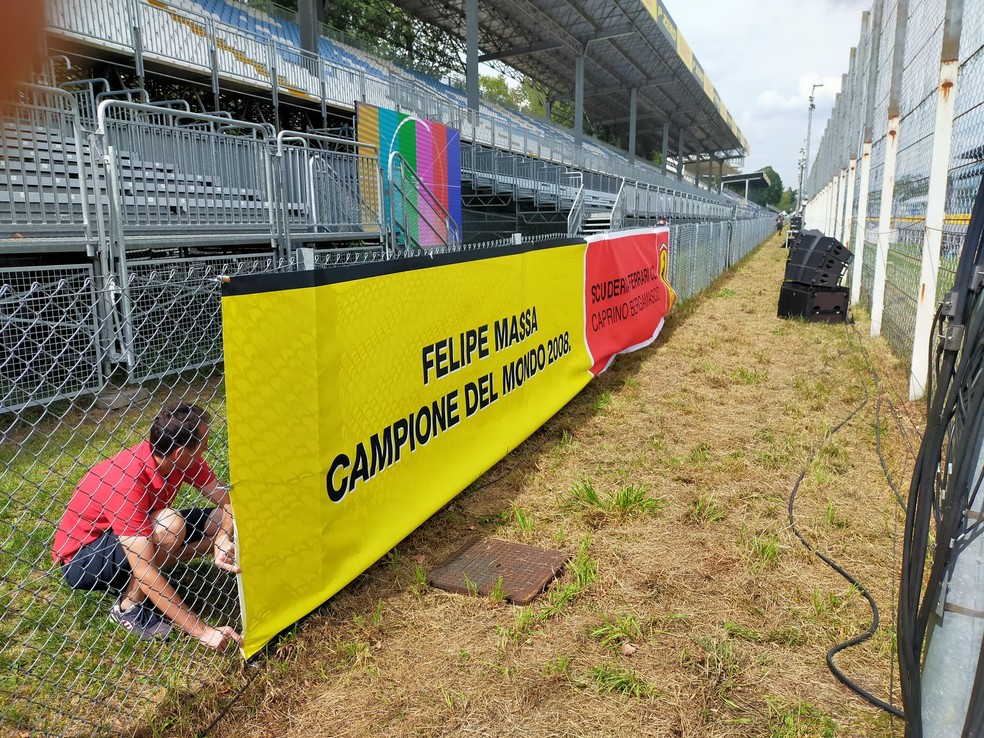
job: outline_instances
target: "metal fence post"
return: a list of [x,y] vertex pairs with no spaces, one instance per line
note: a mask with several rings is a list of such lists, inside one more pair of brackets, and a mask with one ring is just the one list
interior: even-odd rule
[[144,67],[142,37],[140,18],[140,0],[132,0],[128,5],[128,13],[130,17],[130,21],[132,44],[134,52],[134,61],[135,71],[139,81],[139,86],[143,88],[144,82]]
[[839,239],[846,247],[850,248],[851,228],[853,218],[855,198],[854,197],[857,160],[852,153],[849,162],[847,176],[845,195],[845,202],[844,215],[840,231]]
[[220,110],[220,92],[219,65],[216,27],[214,19],[209,18],[207,27],[208,29],[209,54],[211,69],[211,81],[214,105],[216,111]]
[[936,92],[936,107],[921,263],[920,284],[917,301],[909,386],[910,400],[924,396],[929,370],[928,350],[937,300],[937,280],[944,222],[947,187],[959,67],[959,48],[963,0],[947,0],[944,24],[944,34],[941,57],[939,80]]
[[893,221],[892,214],[899,136],[901,79],[903,67],[908,13],[908,0],[898,0],[896,12],[896,24],[888,108],[888,126],[885,145],[885,156],[878,227],[878,236],[873,287],[870,335],[874,337],[881,335],[881,326],[884,310],[884,299],[888,254],[891,244]]
[[860,298],[862,279],[862,268],[865,246],[865,235],[868,213],[869,183],[873,144],[870,138],[862,144],[862,153],[860,163],[858,207],[854,240],[854,261],[851,291],[851,304],[857,304]]

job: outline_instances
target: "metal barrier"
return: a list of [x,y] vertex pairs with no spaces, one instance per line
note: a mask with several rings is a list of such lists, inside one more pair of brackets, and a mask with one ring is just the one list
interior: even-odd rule
[[[295,269],[296,263],[246,255],[184,259],[129,260],[126,284],[109,279],[101,289],[93,279],[91,267],[6,270],[0,273],[0,327],[7,362],[0,364],[0,421],[4,440],[0,492],[0,662],[5,672],[0,684],[0,731],[72,736],[130,733],[169,692],[200,688],[237,659],[201,649],[190,637],[150,643],[126,637],[107,616],[115,595],[68,590],[50,556],[51,539],[71,492],[89,466],[142,439],[159,408],[179,400],[194,401],[212,413],[211,440],[206,457],[221,480],[229,478],[218,275]],[[671,225],[670,279],[680,299],[691,298],[773,232],[771,216],[725,222]],[[213,623],[241,627],[235,582],[204,559],[180,566],[170,575],[187,603]],[[129,383],[128,396],[117,410],[93,401],[91,394],[109,388],[101,334],[117,334],[116,321],[130,323],[131,331],[119,349],[129,356],[126,375],[113,378]],[[316,251],[316,263],[335,268],[388,258],[381,247]],[[194,495],[179,496],[178,507],[199,504]]]
[[280,171],[281,213],[288,241],[301,243],[334,240],[382,240],[385,235],[383,210],[382,183],[377,149],[351,140],[316,134],[283,131],[277,135],[277,155]]
[[[221,479],[228,479],[219,275],[295,269],[293,243],[326,241],[334,229],[352,228],[376,241],[381,229],[378,205],[365,195],[353,203],[354,179],[379,186],[379,163],[374,153],[330,137],[284,132],[275,146],[269,128],[216,114],[189,113],[180,102],[161,105],[100,98],[94,83],[82,92],[95,105],[96,127],[86,141],[71,93],[31,87],[35,97],[4,114],[3,127],[11,152],[50,154],[31,182],[13,178],[13,154],[4,158],[8,193],[22,192],[37,211],[11,209],[4,248],[37,251],[46,239],[67,238],[90,248],[87,265],[0,270],[0,427],[3,439],[0,513],[0,730],[57,735],[120,734],[151,712],[169,690],[195,689],[225,667],[221,658],[183,637],[153,644],[122,638],[107,616],[113,597],[68,590],[50,556],[53,532],[76,484],[91,465],[142,439],[161,406],[188,399],[205,407],[213,416],[207,458]],[[680,297],[691,297],[772,232],[772,217],[717,223],[719,204],[690,192],[667,193],[694,222],[673,226],[670,271]],[[612,204],[619,181],[600,173],[570,173],[557,164],[533,162],[492,151],[490,162],[510,167],[514,191],[557,201],[560,221],[577,191]],[[241,626],[234,581],[203,560],[176,568],[173,578],[186,601],[212,623]],[[402,233],[409,233],[410,210],[426,235],[448,226],[448,216],[402,167],[394,191],[401,194]],[[315,263],[336,268],[391,257],[380,245],[315,251]],[[220,256],[182,256],[182,251],[218,243],[236,253]],[[435,248],[459,247],[460,235],[452,230]],[[12,228],[34,224],[38,235],[18,238]],[[178,507],[197,505],[195,497],[180,496]],[[161,248],[153,259],[134,250]],[[116,409],[111,404],[116,390],[124,396]]]
[[402,70],[375,73],[342,65],[323,57],[306,54],[278,38],[255,34],[161,0],[89,0],[81,5],[74,0],[46,0],[49,25],[59,34],[96,43],[114,51],[132,55],[138,74],[143,74],[144,58],[179,66],[211,77],[213,93],[218,94],[223,79],[267,90],[276,104],[281,92],[320,102],[323,113],[329,105],[351,110],[358,99],[373,105],[407,111],[457,128],[463,140],[618,179],[627,178],[707,197],[708,193],[687,180],[678,181],[641,162],[630,165],[625,153],[589,138],[576,146],[571,132],[546,121],[535,121],[494,105],[486,105],[486,112],[461,111],[461,102],[436,91],[436,82],[426,86]]
[[460,246],[462,239],[460,229],[446,208],[417,174],[398,150],[392,150],[388,164],[389,204],[391,243],[394,247],[407,250],[423,248],[452,248]]
[[111,238],[120,248],[137,244],[152,246],[181,244],[189,247],[209,243],[273,243],[276,239],[269,140],[266,126],[221,117],[135,103],[109,100],[98,104],[95,141],[105,159],[109,193]]
[[17,250],[28,242],[34,251],[71,246],[93,250],[96,235],[91,223],[90,195],[93,184],[75,100],[71,94],[58,89],[27,85],[23,87],[22,101],[8,104],[0,114],[0,249]]

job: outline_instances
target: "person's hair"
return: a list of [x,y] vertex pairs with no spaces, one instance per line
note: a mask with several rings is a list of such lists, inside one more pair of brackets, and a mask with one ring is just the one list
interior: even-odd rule
[[177,448],[194,448],[204,439],[200,432],[202,424],[208,425],[211,420],[210,414],[198,406],[181,402],[162,410],[153,421],[150,429],[149,440],[153,452],[159,456],[166,456]]

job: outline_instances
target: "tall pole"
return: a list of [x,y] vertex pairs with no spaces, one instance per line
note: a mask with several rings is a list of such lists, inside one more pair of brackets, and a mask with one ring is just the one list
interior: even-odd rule
[[[815,89],[824,85],[821,83],[815,83],[812,86],[809,98],[808,119],[808,124],[806,142],[806,158],[804,168],[803,183],[808,184],[808,177],[810,150],[810,142],[812,122],[812,116],[815,109],[814,96]],[[803,202],[801,197],[801,203]]]
[[801,148],[799,151],[798,166],[798,182],[796,206],[793,214],[802,217],[802,208],[803,206],[802,197],[804,178],[804,170],[806,154],[805,148]]

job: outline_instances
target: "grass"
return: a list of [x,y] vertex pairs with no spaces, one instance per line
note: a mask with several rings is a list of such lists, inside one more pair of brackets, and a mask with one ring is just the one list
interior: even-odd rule
[[803,701],[792,703],[780,697],[768,696],[764,699],[769,709],[769,738],[835,738],[837,725],[831,718],[825,715],[809,702]]
[[773,568],[778,564],[780,553],[780,546],[778,536],[773,533],[766,533],[759,535],[753,535],[745,538],[744,543],[753,570],[760,570],[764,568]]
[[588,634],[594,639],[600,642],[603,647],[618,649],[623,643],[634,640],[641,640],[643,636],[637,617],[633,614],[617,615],[610,619],[606,616],[601,623],[591,628]]
[[633,670],[616,664],[606,664],[590,668],[583,674],[582,683],[586,685],[592,685],[601,692],[616,693],[636,699],[643,699],[652,697],[658,694],[658,690],[650,683]]
[[704,493],[699,493],[697,497],[694,501],[689,511],[688,516],[690,520],[696,523],[701,523],[714,522],[722,520],[726,517],[726,511],[713,497]]
[[599,493],[590,481],[582,481],[570,486],[567,499],[562,503],[562,510],[607,518],[623,519],[631,517],[658,515],[666,505],[664,500],[650,496],[648,488],[642,485],[627,484],[619,486],[616,490],[610,493]]
[[699,650],[685,649],[681,655],[681,664],[693,670],[705,683],[713,688],[718,698],[723,699],[735,688],[741,671],[738,657],[730,639],[721,639],[705,636],[693,636],[692,640]]

